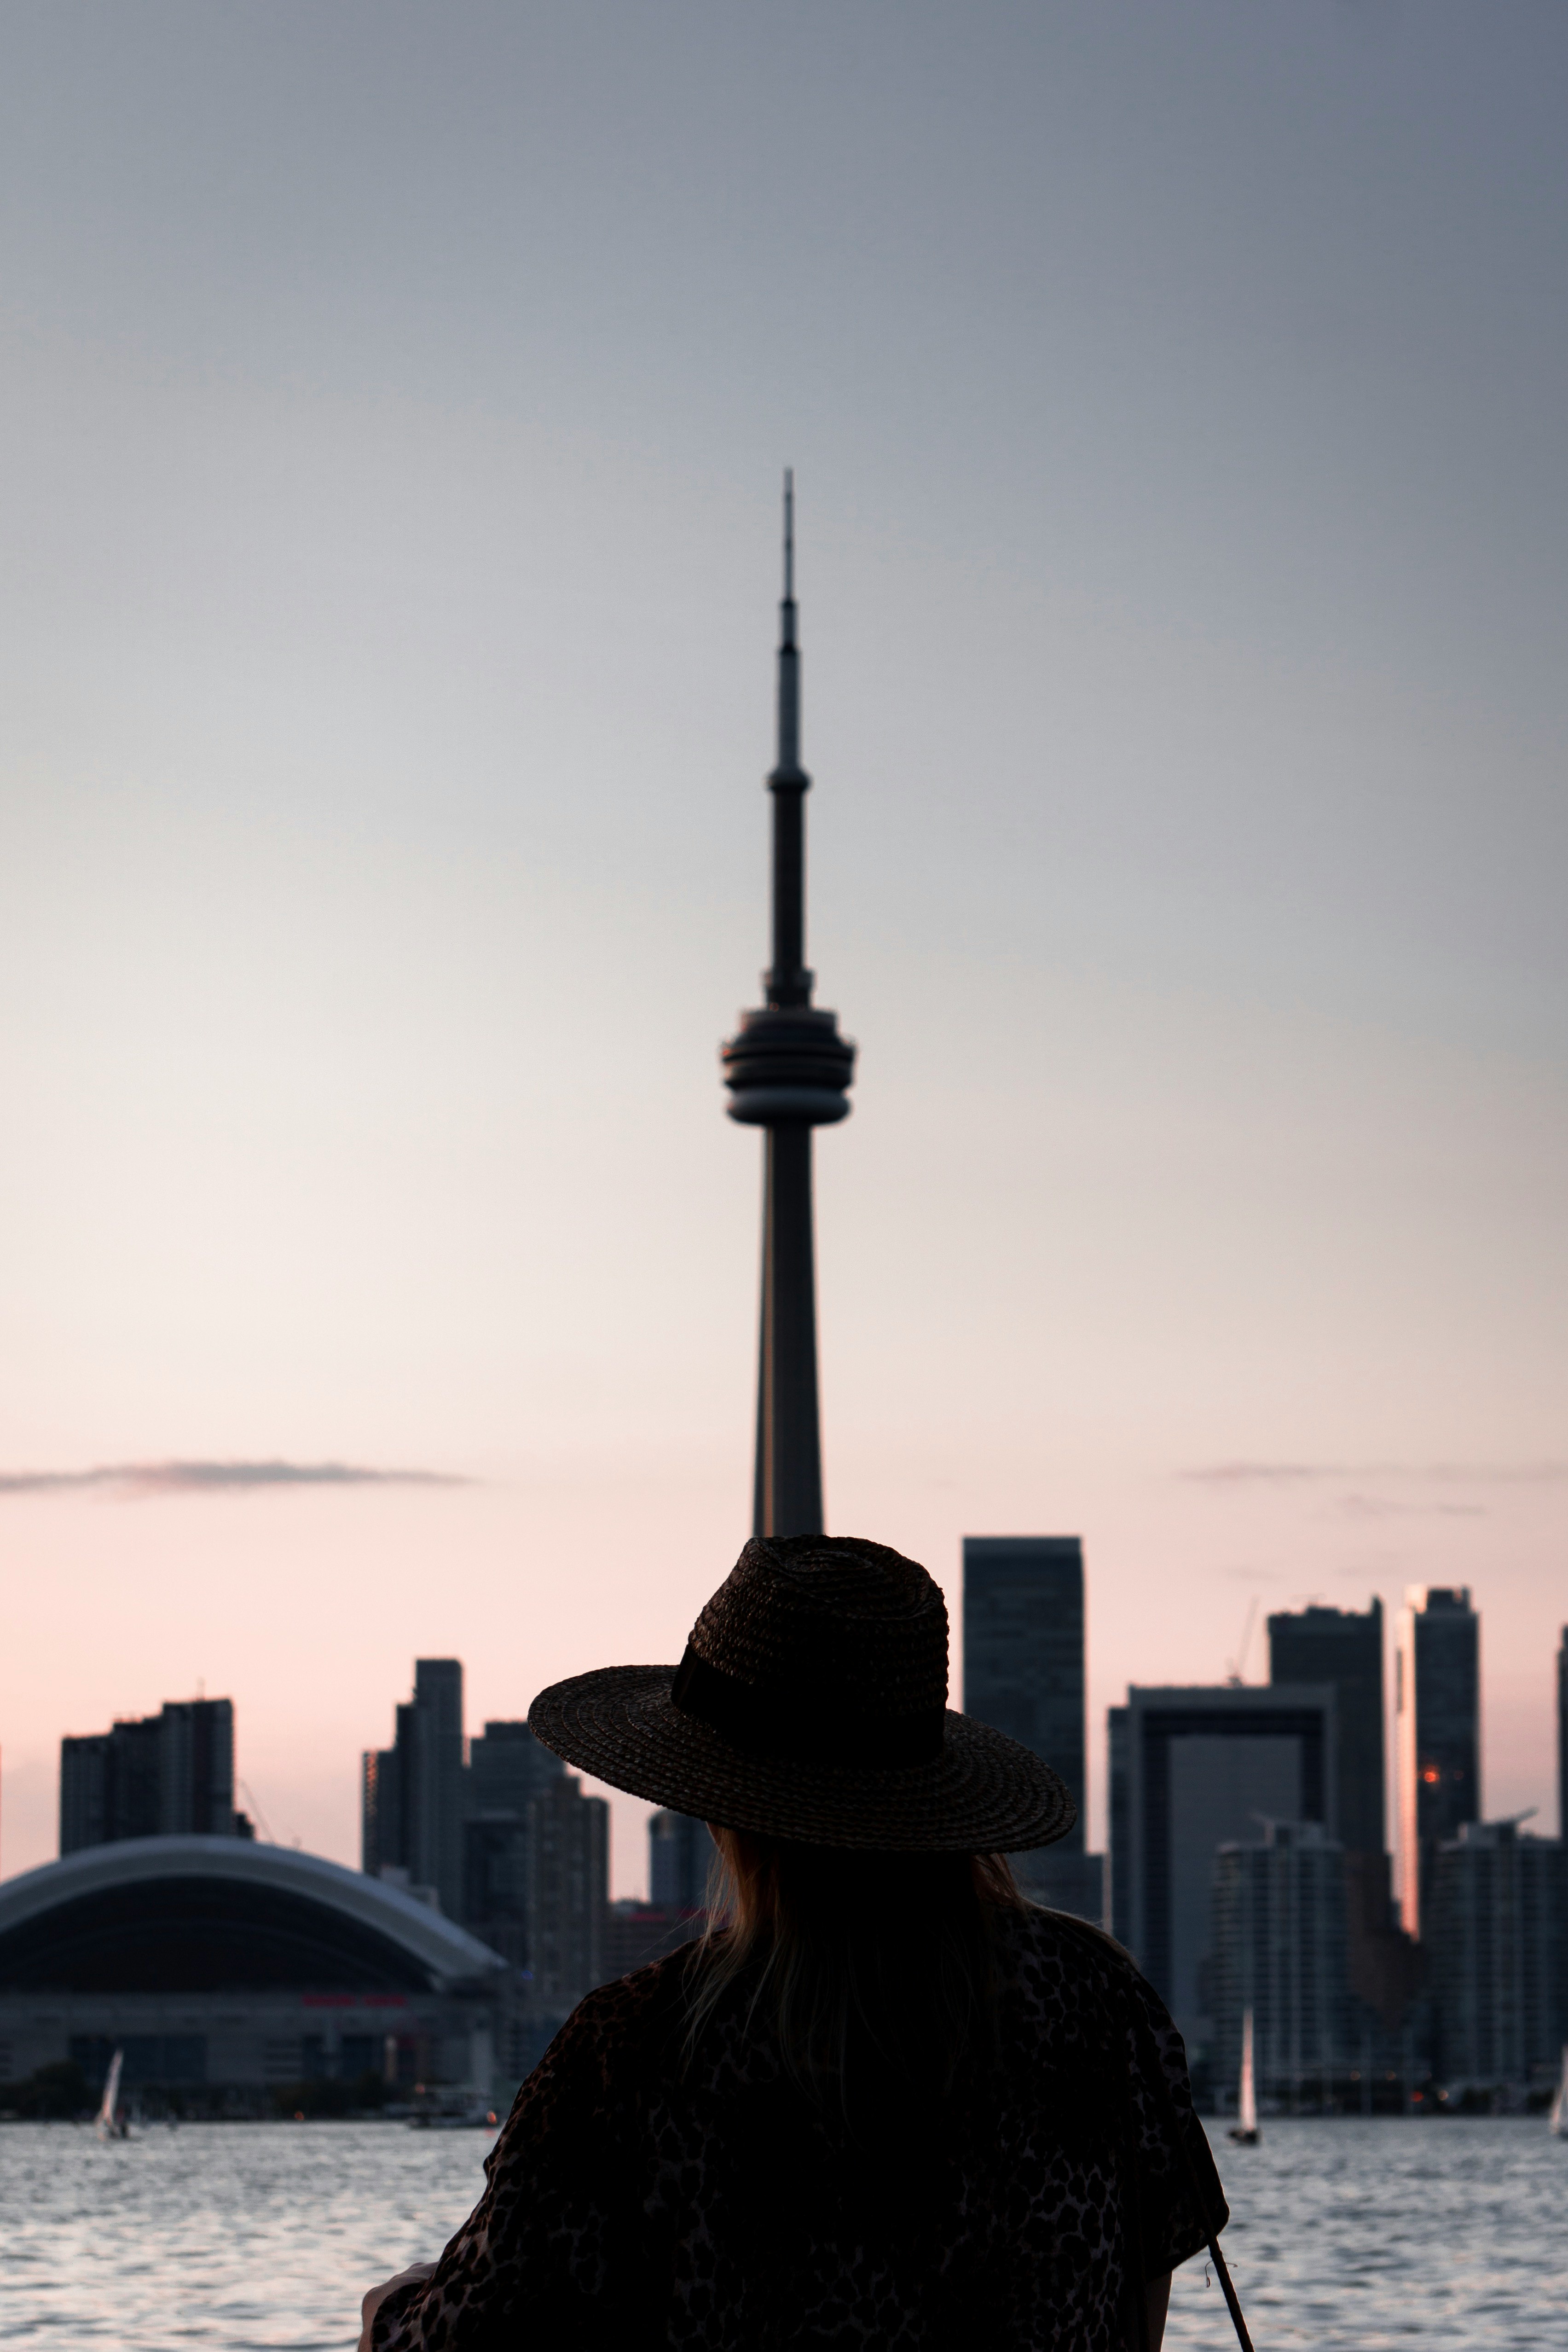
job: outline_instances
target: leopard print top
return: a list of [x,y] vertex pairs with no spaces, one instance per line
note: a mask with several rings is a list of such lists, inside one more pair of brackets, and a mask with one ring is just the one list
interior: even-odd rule
[[522,2088],[486,2164],[487,2189],[428,2280],[401,2288],[382,2305],[371,2332],[375,2352],[476,2352],[552,2344],[566,2351],[766,2352],[800,2345],[895,2352],[1120,2352],[1143,2341],[1134,2310],[1141,2286],[1197,2252],[1228,2217],[1207,2140],[1191,2109],[1182,2041],[1155,1995],[1118,1947],[1080,1923],[1032,1908],[1008,1925],[998,1969],[999,2065],[967,2089],[850,2133],[792,2086],[738,1983],[686,2055],[684,1981],[690,1948],[587,1997]]

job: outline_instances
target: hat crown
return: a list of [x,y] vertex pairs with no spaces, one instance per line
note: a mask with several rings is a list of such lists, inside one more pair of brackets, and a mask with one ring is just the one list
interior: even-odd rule
[[941,1590],[925,1569],[887,1547],[856,1538],[799,1537],[750,1538],[728,1578],[705,1606],[691,1633],[690,1650],[718,1673],[760,1692],[794,1696],[807,1706],[852,1705],[861,1717],[918,1717],[946,1706],[949,1622]]

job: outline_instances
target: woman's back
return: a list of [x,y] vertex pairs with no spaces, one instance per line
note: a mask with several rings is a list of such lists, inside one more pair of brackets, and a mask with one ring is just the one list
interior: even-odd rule
[[1151,1990],[1118,1949],[1082,1924],[1027,1907],[995,1915],[993,2022],[946,2095],[893,2066],[878,2096],[845,2102],[802,2086],[773,2030],[758,1963],[728,1978],[692,2033],[694,1997],[714,1958],[696,1947],[588,1997],[524,2089],[489,2161],[487,2193],[429,2281],[400,2289],[378,2313],[372,2342],[386,2352],[508,2342],[550,2329],[571,2347],[667,2345],[708,2352],[813,2344],[931,2351],[959,2345],[1082,2352],[1137,2343],[1136,2303],[1146,2283],[1200,2249],[1225,2215],[1206,2139],[1191,2112],[1180,2040]]
[[1074,1822],[1073,1797],[1047,1762],[998,1730],[947,1707],[948,1626],[941,1591],[920,1565],[868,1540],[755,1537],[698,1616],[678,1664],[600,1668],[549,1687],[529,1708],[535,1736],[579,1769],[714,1827],[727,1878],[722,1930],[701,1946],[587,1998],[522,2089],[488,2165],[487,2194],[430,2275],[407,2275],[366,2297],[367,2344],[382,2352],[475,2352],[551,2337],[570,2347],[754,2352],[769,2346],[1096,2352],[1157,2343],[1171,2267],[1203,2246],[1225,2211],[1206,2141],[1191,2113],[1180,2037],[1128,1958],[1087,1925],[1021,1906],[1004,1856],[1064,1837]]

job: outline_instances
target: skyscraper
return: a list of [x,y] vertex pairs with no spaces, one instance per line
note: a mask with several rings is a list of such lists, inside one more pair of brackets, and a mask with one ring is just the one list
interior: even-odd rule
[[414,1883],[434,1887],[446,1916],[461,1919],[463,1905],[463,1825],[465,1809],[463,1666],[455,1658],[416,1660],[414,1694],[413,1810],[409,1864]]
[[1066,1784],[1079,1810],[1073,1831],[1055,1845],[1014,1855],[1013,1865],[1021,1884],[1044,1901],[1099,1921],[1103,1908],[1102,1858],[1086,1856],[1085,1625],[1082,1543],[1077,1537],[966,1537],[963,1547],[964,1711],[1019,1741],[1052,1767]]
[[1331,1826],[1335,1817],[1336,1693],[1331,1685],[1130,1688],[1126,1707],[1111,1710],[1113,1927],[1172,2011],[1195,2063],[1207,2054],[1214,2040],[1211,1957],[1212,1886],[1218,1847],[1255,1841],[1261,1821]]
[[1273,1613],[1268,1618],[1271,1684],[1333,1684],[1336,1693],[1337,1822],[1332,1826],[1341,1843],[1349,1852],[1382,1855],[1385,1851],[1383,1622],[1382,1601],[1375,1597],[1364,1612],[1312,1605],[1300,1612]]
[[464,1840],[463,1925],[521,1969],[530,1967],[528,1906],[531,1807],[534,1798],[564,1774],[565,1765],[533,1737],[525,1721],[487,1721],[484,1735],[470,1742]]
[[805,795],[811,781],[800,763],[800,658],[796,637],[792,476],[785,474],[784,576],[778,667],[777,759],[767,785],[772,796],[772,960],[764,978],[765,1005],[741,1014],[739,1031],[723,1048],[729,1115],[741,1123],[762,1126],[766,1135],[759,1368],[754,1496],[754,1532],[765,1535],[810,1534],[823,1530],[818,1387],[812,1192],[812,1128],[845,1118],[855,1049],[838,1034],[835,1014],[811,1005],[814,974],[805,966]]
[[528,1878],[529,1961],[532,1976],[531,2007],[541,2016],[564,2016],[586,1992],[603,1980],[606,1919],[608,1905],[609,1806],[603,1799],[584,1797],[579,1778],[564,1774],[549,1781],[530,1803]]
[[364,1870],[378,1876],[394,1871],[414,1887],[434,1891],[446,1916],[461,1919],[465,1902],[464,1823],[465,1810],[462,1664],[455,1659],[417,1659],[413,1698],[397,1706],[394,1745],[390,1749],[365,1753],[361,1769],[361,1861]]
[[526,1812],[532,1797],[566,1771],[562,1760],[536,1738],[524,1719],[486,1721],[484,1734],[469,1742],[466,1811],[470,1818],[488,1814]]
[[361,1753],[361,1868],[368,1875],[378,1876],[391,1873],[408,1877],[408,1824],[413,1801],[410,1785],[413,1741],[412,1724],[413,1707],[411,1701],[394,1707],[394,1740],[390,1748]]
[[166,1703],[158,1717],[118,1720],[107,1733],[61,1740],[60,1849],[62,1855],[93,1845],[135,1837],[178,1834],[250,1835],[251,1823],[234,1809],[234,1735],[232,1701],[225,1698]]
[[1568,1846],[1568,1626],[1563,1627],[1556,1661],[1556,1702],[1558,1808],[1558,1838]]
[[1401,1915],[1406,1933],[1420,1937],[1437,1847],[1480,1814],[1479,1618],[1471,1607],[1469,1590],[1411,1586],[1398,1621],[1396,1686],[1396,1776],[1399,1819],[1398,1875]]

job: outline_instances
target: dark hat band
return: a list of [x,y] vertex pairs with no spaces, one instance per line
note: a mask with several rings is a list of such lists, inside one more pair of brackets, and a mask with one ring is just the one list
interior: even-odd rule
[[671,1702],[680,1712],[716,1731],[732,1746],[749,1756],[817,1764],[890,1768],[934,1761],[942,1755],[946,1709],[939,1707],[896,1715],[848,1712],[840,1702],[826,1706],[798,1687],[787,1694],[743,1682],[701,1658],[688,1643],[671,1685]]

